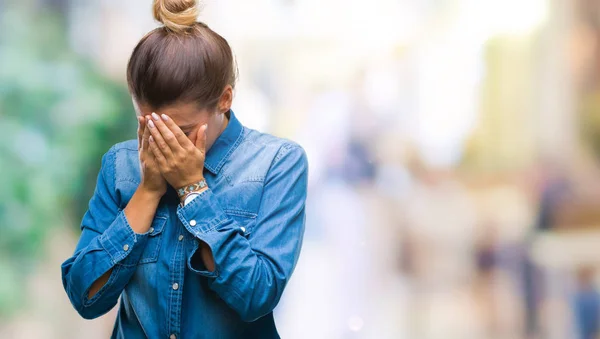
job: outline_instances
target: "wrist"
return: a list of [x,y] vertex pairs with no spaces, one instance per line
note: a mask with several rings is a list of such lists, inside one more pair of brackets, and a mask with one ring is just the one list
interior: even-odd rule
[[162,195],[155,191],[149,190],[141,185],[138,187],[130,200],[124,210],[125,215],[132,230],[137,234],[143,234],[147,232],[151,226],[155,212],[160,202]]
[[190,202],[196,197],[203,193],[204,191],[208,190],[208,187],[205,187],[199,190],[192,191],[180,197],[180,202],[182,206],[184,206],[188,204]]
[[182,202],[185,197],[191,193],[200,193],[209,187],[208,186],[206,181],[203,177],[201,178],[196,180],[189,183],[184,186],[179,187],[175,187],[179,198]]
[[143,185],[139,185],[135,193],[137,195],[142,199],[147,202],[154,202],[158,203],[164,194],[164,192],[161,192],[156,190],[152,190],[147,188]]

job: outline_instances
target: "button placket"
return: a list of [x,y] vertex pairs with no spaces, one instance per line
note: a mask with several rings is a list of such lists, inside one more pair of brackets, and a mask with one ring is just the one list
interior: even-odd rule
[[[181,320],[181,311],[183,286],[185,266],[186,260],[184,260],[185,253],[184,242],[185,236],[179,231],[174,236],[178,240],[175,244],[175,250],[170,260],[171,266],[169,270],[171,274],[170,278],[171,284],[169,287],[171,290],[169,293],[170,298],[169,303],[172,311],[169,315],[169,330],[176,339],[180,332]],[[181,230],[185,230],[184,226]]]

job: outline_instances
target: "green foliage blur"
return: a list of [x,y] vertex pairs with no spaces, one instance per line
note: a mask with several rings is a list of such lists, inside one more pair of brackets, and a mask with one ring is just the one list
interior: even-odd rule
[[133,109],[126,87],[107,78],[90,63],[70,50],[66,36],[65,19],[58,11],[38,6],[27,6],[28,2],[12,2],[12,4],[0,4],[0,318],[12,315],[23,305],[26,278],[33,270],[44,251],[45,240],[58,228],[70,228],[76,232],[94,187],[102,155],[113,143],[135,137],[135,122]]

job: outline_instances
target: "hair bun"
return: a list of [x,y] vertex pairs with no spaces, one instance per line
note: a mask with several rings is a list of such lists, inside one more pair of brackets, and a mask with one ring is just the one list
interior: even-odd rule
[[198,0],[154,0],[153,11],[154,18],[161,23],[168,29],[176,33],[185,31],[193,26],[197,21],[199,13]]

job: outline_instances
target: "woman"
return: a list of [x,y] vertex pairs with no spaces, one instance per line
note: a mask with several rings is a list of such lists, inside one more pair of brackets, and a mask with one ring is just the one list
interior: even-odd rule
[[226,40],[202,23],[197,22],[197,2],[189,0],[154,0],[154,17],[165,25],[153,30],[142,39],[134,50],[127,68],[128,82],[139,122],[138,139],[116,144],[104,155],[95,192],[81,223],[82,233],[74,255],[62,264],[62,276],[65,289],[74,307],[86,319],[99,317],[113,308],[122,297],[112,338],[279,338],[271,312],[277,304],[297,262],[304,232],[304,211],[307,183],[307,161],[303,149],[294,143],[243,127],[230,108],[233,95],[235,68],[231,50]]

